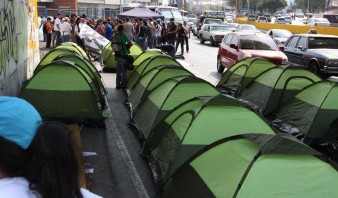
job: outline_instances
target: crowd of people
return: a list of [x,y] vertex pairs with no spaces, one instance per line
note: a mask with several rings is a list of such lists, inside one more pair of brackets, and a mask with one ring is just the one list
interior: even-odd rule
[[64,42],[77,42],[77,37],[80,30],[79,23],[85,23],[101,35],[111,41],[114,34],[118,32],[116,28],[120,25],[124,25],[124,32],[131,41],[135,42],[144,50],[158,47],[164,44],[169,44],[174,46],[177,52],[178,47],[181,46],[181,53],[184,54],[184,46],[187,53],[189,52],[189,45],[190,31],[188,30],[186,21],[176,24],[172,17],[168,23],[164,23],[160,18],[154,20],[150,17],[142,19],[143,18],[128,18],[118,19],[107,17],[104,19],[98,19],[96,20],[88,18],[84,13],[82,16],[76,16],[75,14],[62,16],[62,14],[58,14],[57,16],[54,16],[53,21],[49,16],[47,19],[40,15],[40,26],[43,30],[43,39],[46,43],[46,48],[52,48],[57,46]]
[[[70,17],[67,15],[63,17],[62,14],[58,14],[53,21],[49,17],[45,20],[43,16],[41,16],[40,23],[40,28],[43,28],[44,39],[47,48],[55,47],[59,45],[63,42],[73,42],[77,43],[81,46],[82,41],[79,35],[81,27],[80,23],[85,23],[99,34],[103,36],[110,41],[112,41],[115,35],[122,35],[123,41],[123,49],[119,52],[115,52],[116,56],[116,72],[117,76],[116,81],[116,89],[123,89],[126,87],[127,79],[127,73],[128,55],[128,49],[134,41],[144,50],[155,48],[160,49],[175,58],[183,58],[184,50],[189,53],[189,46],[190,32],[187,27],[187,22],[179,23],[177,25],[172,17],[167,24],[159,18],[154,21],[152,17],[144,18],[128,18],[118,19],[107,17],[104,19],[98,19],[96,20],[88,18],[84,13],[82,16],[77,16],[73,13]],[[175,54],[180,46],[180,55]]]
[[81,170],[80,155],[80,151],[75,139],[67,125],[59,122],[42,122],[41,117],[34,107],[24,100],[16,97],[0,96],[0,197],[14,198],[101,198],[85,189],[81,188],[80,175]]

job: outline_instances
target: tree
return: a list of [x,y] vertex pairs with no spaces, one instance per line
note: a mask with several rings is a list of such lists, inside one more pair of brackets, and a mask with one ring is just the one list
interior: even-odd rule
[[325,10],[325,1],[311,0],[295,0],[294,3],[293,7],[296,8],[304,10],[302,11],[308,10],[308,4],[310,9],[308,12],[318,12],[324,10]]
[[286,0],[260,0],[260,3],[258,5],[258,9],[261,10],[267,10],[271,13],[275,13],[278,9],[283,8],[284,8],[288,5],[287,4]]

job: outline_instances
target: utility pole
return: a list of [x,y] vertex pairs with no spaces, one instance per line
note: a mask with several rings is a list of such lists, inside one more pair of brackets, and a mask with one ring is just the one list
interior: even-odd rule
[[250,12],[250,0],[247,0],[248,6],[248,15]]
[[309,5],[309,0],[308,1],[308,13],[310,13],[310,5],[309,7],[310,3]]

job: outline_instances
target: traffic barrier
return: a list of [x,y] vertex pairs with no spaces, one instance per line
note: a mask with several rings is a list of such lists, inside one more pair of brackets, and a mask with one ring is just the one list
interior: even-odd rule
[[239,23],[246,24],[248,23],[254,25],[256,28],[265,30],[274,29],[283,29],[288,30],[293,33],[296,34],[308,33],[310,29],[316,29],[317,33],[319,34],[323,34],[334,35],[338,36],[338,29],[334,27],[324,27],[300,25],[279,24],[270,23],[256,22],[247,22],[247,19],[245,18],[238,18],[237,21]]

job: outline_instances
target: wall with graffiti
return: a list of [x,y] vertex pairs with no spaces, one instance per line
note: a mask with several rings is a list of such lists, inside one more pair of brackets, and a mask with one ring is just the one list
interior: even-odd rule
[[36,0],[1,0],[0,3],[0,95],[4,95],[17,96],[20,92],[23,83],[32,76],[33,71],[40,60],[39,49],[37,23],[38,23],[37,14],[37,4]]

